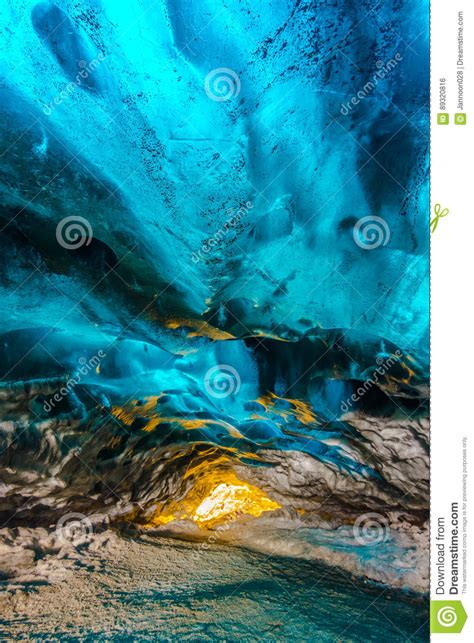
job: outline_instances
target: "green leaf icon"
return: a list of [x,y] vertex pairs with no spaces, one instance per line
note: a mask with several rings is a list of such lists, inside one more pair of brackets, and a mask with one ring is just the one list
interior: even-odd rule
[[461,601],[442,601],[432,600],[430,603],[430,629],[431,633],[460,633],[462,630],[467,618],[467,615]]

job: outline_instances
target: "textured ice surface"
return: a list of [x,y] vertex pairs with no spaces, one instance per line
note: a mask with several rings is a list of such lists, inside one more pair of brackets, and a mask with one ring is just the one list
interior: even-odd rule
[[213,545],[204,551],[189,543],[177,543],[165,539],[117,540],[109,537],[109,545],[99,542],[63,586],[40,586],[36,592],[3,592],[0,598],[0,625],[5,636],[12,640],[28,637],[43,640],[71,641],[80,638],[97,641],[123,640],[144,641],[156,640],[243,641],[315,641],[329,643],[338,640],[361,643],[380,640],[380,630],[386,642],[428,641],[426,617],[427,600],[399,594],[384,588],[366,586],[344,572],[315,563],[285,558],[262,556],[248,551]]
[[[392,555],[388,583],[426,588],[427,569],[423,554],[428,502],[427,388],[428,378],[428,2],[285,2],[180,2],[155,0],[56,2],[10,1],[2,4],[2,164],[0,203],[2,434],[5,495],[1,516],[15,524],[53,525],[66,510],[124,515],[132,510],[143,523],[156,503],[183,500],[196,480],[189,472],[200,462],[219,463],[262,488],[283,506],[289,526],[298,514],[310,529],[324,527],[329,535],[318,538],[331,561],[347,542],[345,531],[367,512],[382,516],[400,553]],[[88,240],[73,250],[58,243],[58,225],[67,217],[84,218],[89,226]],[[206,85],[206,77],[221,67],[233,72],[233,97],[222,102]],[[357,222],[366,217],[380,217],[384,242],[368,250],[368,238],[357,234]],[[353,572],[372,577],[366,560],[384,560],[377,542],[367,556],[355,546]],[[362,395],[356,393],[367,380],[374,381]],[[389,69],[374,86],[374,73]],[[77,384],[60,393],[71,376]]]
[[[428,201],[427,162],[427,8],[415,1],[399,4],[295,2],[228,3],[224,9],[213,2],[150,2],[55,3],[6,2],[2,10],[5,79],[2,85],[4,169],[2,192],[6,233],[23,252],[9,256],[8,271],[17,286],[31,271],[27,258],[41,268],[14,294],[9,306],[20,303],[28,293],[29,305],[3,321],[4,330],[48,326],[90,334],[91,326],[82,309],[102,328],[149,327],[152,314],[203,319],[240,336],[261,332],[297,338],[310,328],[357,330],[415,350],[426,349],[426,306],[428,233],[424,221]],[[95,236],[92,245],[75,254],[57,247],[55,225],[65,215],[82,215],[90,221]],[[370,253],[353,243],[353,222],[367,215],[383,216],[390,228],[390,243]],[[203,89],[207,73],[220,66],[235,70],[240,79],[240,94],[228,102],[213,101]],[[220,230],[229,218],[228,208],[236,210],[249,201],[253,207],[217,248],[197,263],[191,260],[208,237]],[[371,80],[379,62],[388,63],[398,52],[403,59],[346,118],[340,114],[341,105]],[[83,64],[93,61],[105,57],[80,85],[73,81]],[[105,278],[89,295],[89,288],[96,283],[99,269]],[[137,321],[134,317],[146,303],[151,305]],[[57,105],[50,103],[66,89],[65,98]],[[118,260],[118,276],[107,271]]]

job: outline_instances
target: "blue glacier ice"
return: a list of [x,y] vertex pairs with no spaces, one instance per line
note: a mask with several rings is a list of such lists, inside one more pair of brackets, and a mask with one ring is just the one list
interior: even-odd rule
[[[197,2],[170,0],[5,0],[0,8],[1,58],[0,299],[1,448],[7,489],[0,514],[11,525],[53,525],[64,510],[107,514],[113,523],[133,514],[136,524],[146,524],[158,505],[183,502],[210,472],[224,470],[265,491],[281,508],[274,514],[289,533],[296,527],[309,530],[301,554],[397,588],[426,592],[428,572],[425,554],[428,510],[429,262],[429,2],[409,0],[326,2],[322,0]],[[384,516],[391,533],[389,544],[361,549],[346,530],[365,514]],[[271,514],[249,526],[263,541],[271,530]],[[235,533],[250,547],[245,520]]]

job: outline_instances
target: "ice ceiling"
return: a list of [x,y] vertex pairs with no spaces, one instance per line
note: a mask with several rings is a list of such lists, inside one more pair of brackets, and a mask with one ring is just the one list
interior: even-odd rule
[[[241,500],[242,512],[259,517],[259,507],[297,520],[325,520],[334,534],[366,512],[376,512],[418,534],[427,516],[428,477],[427,424],[428,341],[428,53],[427,8],[415,0],[400,3],[293,1],[180,2],[161,0],[46,2],[10,0],[1,9],[2,60],[1,286],[2,457],[5,468],[2,516],[9,521],[55,522],[58,511],[107,512],[146,524],[168,524],[177,511],[183,521],[204,501]],[[384,242],[370,248],[355,232],[364,216],[383,220]],[[390,61],[397,61],[371,90],[366,83]],[[381,365],[385,372],[361,395],[356,393]],[[360,95],[346,115],[340,106]]]

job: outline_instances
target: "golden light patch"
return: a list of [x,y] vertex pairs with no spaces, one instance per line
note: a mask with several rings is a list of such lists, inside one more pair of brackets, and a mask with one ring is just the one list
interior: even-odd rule
[[197,508],[192,518],[196,522],[200,525],[207,526],[216,525],[230,518],[234,519],[240,515],[244,514],[259,517],[263,512],[275,510],[281,506],[269,498],[259,489],[245,483],[237,484],[222,483],[215,487],[212,491],[201,503]]
[[230,461],[227,457],[222,456],[211,462],[204,460],[194,467],[189,468],[184,476],[184,480],[192,477],[196,480],[194,485],[182,500],[162,503],[157,507],[153,516],[145,526],[161,526],[174,520],[185,519],[194,521],[198,526],[211,529],[224,523],[232,521],[243,515],[259,517],[262,513],[280,508],[279,504],[273,500],[262,490],[257,487],[239,479],[233,471],[228,466]]
[[[267,412],[270,409],[275,414],[283,418],[286,422],[289,418],[294,417],[300,422],[305,425],[314,424],[318,424],[318,419],[310,404],[301,400],[288,398],[280,397],[275,394],[270,392],[265,396],[259,397],[256,401],[264,407]],[[275,400],[281,400],[290,403],[291,408],[285,409],[279,409],[275,407]]]
[[148,420],[147,424],[142,428],[143,431],[150,432],[156,429],[162,423],[178,425],[187,430],[194,430],[206,427],[218,426],[226,430],[229,435],[236,439],[243,439],[244,437],[240,431],[230,423],[223,420],[207,419],[190,419],[174,416],[164,416],[159,413],[158,408],[159,399],[165,394],[147,397],[144,404],[137,405],[138,400],[134,400],[130,402],[123,407],[116,405],[111,408],[111,414],[127,426],[131,426],[136,418],[144,418]]
[[225,331],[223,331],[202,320],[196,320],[184,318],[169,318],[163,321],[164,327],[174,330],[181,328],[188,328],[192,330],[188,333],[188,337],[206,337],[217,340],[223,340],[236,339],[233,335]]

